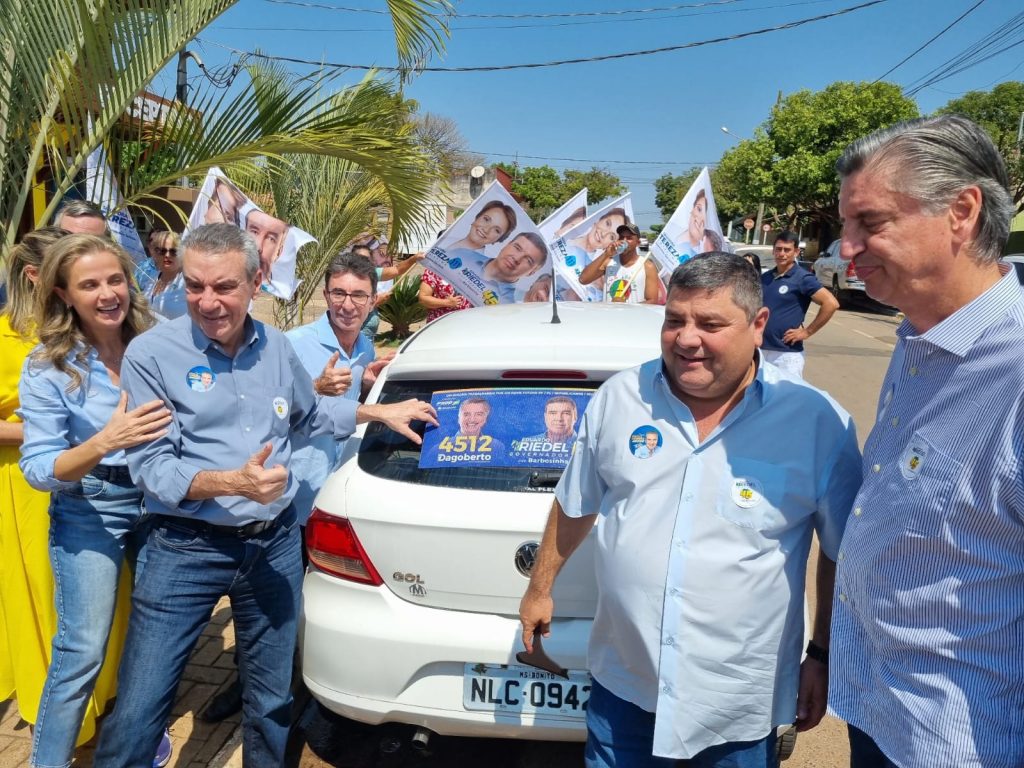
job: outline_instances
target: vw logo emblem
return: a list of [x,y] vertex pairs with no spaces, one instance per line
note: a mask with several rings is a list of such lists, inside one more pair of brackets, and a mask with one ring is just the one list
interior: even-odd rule
[[529,578],[536,559],[539,543],[531,541],[520,545],[516,552],[514,560],[516,568],[523,576]]

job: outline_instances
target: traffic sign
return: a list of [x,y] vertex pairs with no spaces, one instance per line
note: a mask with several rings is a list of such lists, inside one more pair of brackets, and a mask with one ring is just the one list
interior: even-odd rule
[[755,227],[755,222],[753,218],[746,218],[743,222],[743,228],[747,230],[751,230]]

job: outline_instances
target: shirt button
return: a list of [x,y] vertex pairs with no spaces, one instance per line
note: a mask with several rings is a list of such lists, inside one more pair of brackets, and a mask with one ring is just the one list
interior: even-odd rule
[[874,464],[871,470],[875,473],[879,473],[881,470],[881,465],[879,464]]
[[912,366],[909,370],[909,374],[912,376],[917,376],[919,373],[919,368],[915,366]]
[[661,690],[662,694],[668,695],[671,693],[671,689],[669,685],[666,684],[661,686]]
[[893,417],[891,421],[891,425],[894,427],[898,426],[898,425],[900,421],[899,417]]
[[857,506],[854,510],[854,515],[859,517],[862,513],[862,508]]
[[244,394],[240,394],[239,397],[242,400],[246,399]]
[[674,637],[670,636],[666,636],[663,640],[663,645],[671,647],[675,645]]
[[251,431],[251,427],[246,427],[245,430],[246,432],[250,432]]
[[684,501],[689,502],[691,502],[694,498],[692,493],[688,493],[684,495]]
[[842,562],[843,561],[845,560],[845,554],[841,551],[838,555],[838,561]]
[[840,593],[839,596],[840,601],[845,603],[846,601],[847,603],[847,597],[844,593]]

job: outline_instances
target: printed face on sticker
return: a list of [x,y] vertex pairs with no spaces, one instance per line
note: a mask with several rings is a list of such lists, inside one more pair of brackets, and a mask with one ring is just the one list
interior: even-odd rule
[[215,385],[216,381],[216,377],[212,370],[204,366],[196,366],[188,371],[186,375],[186,382],[191,390],[201,392],[206,392],[211,390]]

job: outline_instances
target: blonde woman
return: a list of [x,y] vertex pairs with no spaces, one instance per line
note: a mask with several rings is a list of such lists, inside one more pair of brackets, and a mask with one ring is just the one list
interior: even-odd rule
[[153,312],[169,320],[186,314],[187,310],[184,281],[179,254],[180,238],[176,233],[165,231],[155,235],[152,240],[149,251],[158,275],[151,285],[146,289],[145,294]]
[[[19,389],[24,431],[20,466],[31,486],[51,493],[49,538],[58,622],[52,645],[52,657],[38,710],[31,760],[33,766],[67,766],[72,760],[77,736],[102,663],[112,623],[121,568],[126,557],[141,569],[147,526],[141,509],[142,495],[128,475],[124,449],[164,436],[172,416],[158,399],[127,411],[127,396],[119,390],[121,361],[127,343],[154,323],[145,301],[131,287],[133,264],[126,252],[109,240],[89,235],[72,235],[59,240],[47,251],[37,281],[35,311],[39,344],[26,360]],[[153,763],[162,766],[170,757],[169,738],[162,748],[167,756]]]

